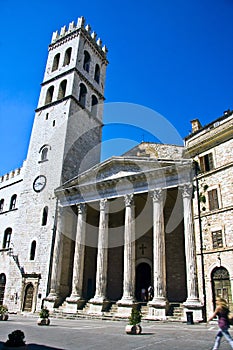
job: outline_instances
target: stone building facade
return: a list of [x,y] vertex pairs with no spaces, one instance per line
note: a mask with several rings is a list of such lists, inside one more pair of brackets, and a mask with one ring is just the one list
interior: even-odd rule
[[[77,314],[107,314],[127,318],[134,303],[142,305],[144,317],[151,319],[165,319],[179,311],[179,319],[185,320],[187,311],[192,311],[195,322],[203,320],[203,303],[211,311],[213,304],[211,300],[203,298],[203,284],[209,293],[213,290],[218,294],[219,280],[216,276],[226,274],[228,287],[231,280],[231,237],[230,218],[232,198],[231,184],[225,184],[232,174],[230,147],[232,143],[232,136],[227,127],[232,122],[231,114],[219,119],[219,126],[202,128],[197,120],[192,123],[198,129],[186,138],[186,147],[143,142],[120,157],[113,157],[100,163],[101,136],[106,68],[108,63],[106,48],[81,16],[76,23],[72,23],[53,34],[33,126],[27,157],[22,168],[0,177],[0,238],[2,243],[0,250],[0,304],[7,304],[11,312],[36,312],[44,305],[52,311]],[[208,154],[213,149],[215,168],[207,169],[196,177],[200,190],[199,203],[204,204],[204,198],[211,189],[210,207],[216,200],[216,188],[220,205],[218,209],[207,207],[198,215],[195,198],[193,202],[193,158],[202,166],[211,165]],[[141,293],[151,285],[154,291],[152,299]],[[198,229],[201,216],[202,223],[202,237]],[[228,289],[228,299],[231,304],[231,289]],[[194,204],[194,231],[192,201]],[[212,135],[212,130],[220,130]],[[222,247],[220,234],[222,229]],[[203,266],[206,272],[202,276]],[[203,241],[201,246],[199,236]]]
[[[102,127],[102,107],[104,99],[104,92],[107,61],[107,50],[95,32],[91,32],[90,26],[85,24],[85,18],[79,17],[77,23],[71,22],[67,29],[65,25],[59,33],[53,33],[52,40],[49,46],[48,57],[33,126],[27,157],[21,169],[0,178],[0,194],[1,207],[0,220],[2,248],[0,253],[1,259],[1,301],[7,304],[10,310],[34,311],[41,308],[42,301],[49,289],[53,250],[56,231],[57,199],[54,193],[54,189],[59,186],[70,177],[89,168],[100,161],[100,147]],[[14,206],[9,202],[14,200]]]
[[215,305],[215,300],[217,296],[221,296],[227,300],[232,311],[233,309],[232,292],[233,290],[233,186],[233,112],[229,110],[222,116],[211,123],[203,127],[197,119],[192,121],[192,133],[185,140],[185,144],[190,157],[194,159],[196,163],[196,176],[194,181],[195,195],[193,200],[194,214],[194,222],[197,253],[199,288],[199,294],[202,302],[206,307],[207,314],[211,313]]

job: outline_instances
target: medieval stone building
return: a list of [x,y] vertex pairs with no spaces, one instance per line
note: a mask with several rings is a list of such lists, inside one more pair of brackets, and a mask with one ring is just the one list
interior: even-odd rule
[[[72,23],[53,34],[42,84],[27,156],[22,168],[0,177],[0,303],[6,304],[11,312],[38,312],[42,305],[62,313],[108,314],[117,317],[127,317],[134,303],[140,303],[145,319],[165,319],[179,312],[179,319],[186,319],[186,312],[192,310],[195,322],[203,320],[203,306],[208,306],[208,312],[213,308],[212,292],[219,294],[219,275],[224,276],[228,287],[228,298],[231,303],[231,291],[230,286],[232,244],[230,221],[230,212],[232,204],[232,188],[224,182],[232,178],[232,156],[230,152],[232,134],[226,128],[232,121],[229,115],[219,119],[219,126],[202,128],[196,120],[198,127],[186,140],[186,147],[143,142],[120,157],[112,157],[100,163],[101,136],[106,68],[108,63],[106,47],[81,17],[76,24]],[[214,168],[206,169],[195,177],[201,193],[194,198],[194,214],[195,232],[193,224],[193,157],[203,168],[211,151],[214,155]],[[212,208],[215,188],[224,196],[218,209]],[[205,212],[198,212],[196,202],[203,204],[207,194],[210,198]],[[154,289],[153,297],[149,300],[146,292],[150,284]],[[228,142],[229,146],[226,157],[224,151]],[[203,292],[205,287],[208,292],[208,299]],[[211,130],[219,132],[212,135]]]
[[196,238],[199,287],[199,294],[208,314],[213,311],[215,303],[216,296],[220,296],[226,299],[233,311],[232,293],[233,289],[233,189],[233,111],[228,110],[222,116],[211,123],[203,127],[197,119],[192,121],[192,134],[185,138],[185,143],[190,156],[194,159],[197,165],[196,170],[196,177],[194,181],[195,194],[193,202],[194,212],[195,240]]

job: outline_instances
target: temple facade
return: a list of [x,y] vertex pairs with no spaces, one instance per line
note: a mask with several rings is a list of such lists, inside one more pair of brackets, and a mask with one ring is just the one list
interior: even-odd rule
[[192,312],[195,323],[204,320],[207,313],[212,312],[216,295],[223,295],[232,305],[232,201],[232,111],[203,128],[198,120],[194,120],[192,133],[186,138],[184,146],[143,142],[121,156],[114,156],[100,163],[103,120],[103,108],[107,61],[107,48],[86,23],[84,18],[80,17],[77,22],[61,28],[60,32],[54,32],[49,47],[47,61],[26,160],[21,168],[0,177],[0,304],[6,304],[11,312],[37,313],[43,307],[61,314],[128,317],[135,303],[142,309],[144,319],[163,320],[171,318],[186,320],[187,312]]

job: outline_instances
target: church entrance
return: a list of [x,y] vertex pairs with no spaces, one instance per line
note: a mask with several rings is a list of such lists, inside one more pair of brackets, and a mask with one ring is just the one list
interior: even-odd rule
[[[151,268],[149,264],[145,263],[140,263],[136,268],[136,297],[138,301],[144,301],[144,302],[148,300],[148,295],[147,290],[151,283]],[[144,291],[145,289],[145,293]]]
[[212,272],[212,289],[213,295],[214,309],[216,306],[216,297],[220,297],[225,299],[229,305],[229,306],[231,310],[233,306],[232,301],[231,285],[230,283],[229,274],[227,269],[223,267],[218,267],[220,268],[215,268]]
[[31,283],[27,285],[25,290],[25,294],[23,307],[23,311],[30,312],[32,311],[33,296],[34,288],[32,284]]

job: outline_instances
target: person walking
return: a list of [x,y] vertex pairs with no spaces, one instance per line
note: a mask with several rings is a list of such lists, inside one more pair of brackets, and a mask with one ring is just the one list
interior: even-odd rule
[[217,316],[218,316],[218,323],[219,329],[215,339],[214,348],[213,346],[212,350],[216,350],[219,349],[220,344],[222,336],[224,336],[229,343],[232,349],[233,347],[233,340],[228,330],[229,328],[229,321],[228,317],[229,313],[229,309],[226,300],[222,298],[217,298],[216,303],[216,308],[213,314],[208,320],[208,322],[210,321]]

